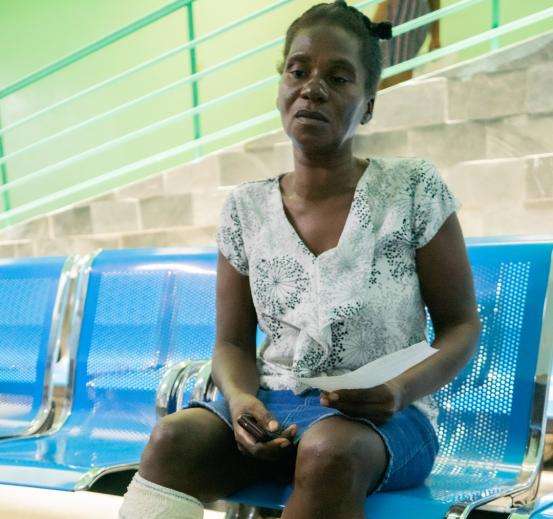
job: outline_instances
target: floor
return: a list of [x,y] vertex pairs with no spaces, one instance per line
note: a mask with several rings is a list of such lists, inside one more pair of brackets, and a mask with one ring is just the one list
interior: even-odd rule
[[[0,485],[0,519],[73,519],[77,517],[81,519],[116,519],[123,497],[95,492],[63,492],[23,487]],[[553,471],[547,471],[543,473],[539,493],[541,495],[553,492]],[[479,512],[470,515],[471,519],[497,519],[507,516],[486,512]],[[204,519],[221,519],[225,516],[222,511],[206,510],[204,514]]]
[[[73,519],[77,516],[81,519],[117,519],[118,511],[123,498],[118,495],[112,495],[105,492],[114,492],[114,488],[124,488],[133,473],[129,473],[117,479],[107,480],[101,485],[94,487],[94,492],[63,492],[33,488],[14,486],[0,485],[0,519]],[[538,496],[553,493],[553,461],[546,464],[542,474]],[[220,519],[224,517],[222,502],[214,502],[204,514],[204,519]],[[507,515],[478,511],[470,515],[471,519],[499,519]],[[274,517],[279,517],[277,512]]]
[[[117,519],[118,511],[122,501],[122,497],[91,492],[63,492],[41,489],[34,489],[23,487],[0,485],[0,519],[76,519]],[[224,517],[224,512],[208,511],[204,512],[204,519],[220,519]]]

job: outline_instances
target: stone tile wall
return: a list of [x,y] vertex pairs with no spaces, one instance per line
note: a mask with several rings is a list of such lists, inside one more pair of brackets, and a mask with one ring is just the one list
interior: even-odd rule
[[[553,234],[553,90],[553,33],[502,49],[490,55],[416,77],[410,81],[379,92],[376,98],[374,116],[370,123],[361,127],[354,139],[354,152],[361,156],[420,156],[432,160],[463,205],[459,215],[465,236],[509,234]],[[229,190],[240,182],[265,178],[293,169],[293,145],[280,129],[103,195],[0,232],[0,257],[81,253],[100,248],[214,245],[220,210]]]

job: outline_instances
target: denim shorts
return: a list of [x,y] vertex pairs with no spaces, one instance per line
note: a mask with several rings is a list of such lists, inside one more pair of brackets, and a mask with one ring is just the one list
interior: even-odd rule
[[[412,405],[396,413],[384,425],[376,425],[369,418],[354,417],[343,413],[336,409],[320,405],[320,390],[312,389],[296,396],[291,390],[267,390],[259,387],[257,398],[262,401],[267,409],[275,418],[281,427],[285,428],[294,423],[297,424],[297,432],[293,443],[297,444],[307,429],[316,422],[332,416],[342,416],[348,419],[364,423],[371,427],[382,437],[388,452],[388,465],[381,481],[372,493],[410,488],[421,485],[430,474],[439,449],[438,437],[430,421],[419,409]],[[187,407],[202,407],[210,410],[222,419],[232,430],[233,426],[229,408],[223,395],[219,390],[214,401],[207,402],[196,400],[190,401]]]

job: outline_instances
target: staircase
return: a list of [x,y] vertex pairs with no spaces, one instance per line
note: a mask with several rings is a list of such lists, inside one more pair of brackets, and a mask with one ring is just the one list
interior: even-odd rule
[[[418,156],[430,159],[438,166],[443,177],[462,204],[459,216],[465,237],[513,234],[553,234],[553,51],[553,31],[498,50],[470,61],[425,73],[419,70],[411,81],[380,91],[377,96],[373,118],[354,138],[354,152],[361,156]],[[220,210],[229,190],[240,182],[264,178],[292,169],[292,146],[283,131],[276,131],[161,173],[153,177],[0,232],[0,257],[83,253],[99,248],[214,245]]]

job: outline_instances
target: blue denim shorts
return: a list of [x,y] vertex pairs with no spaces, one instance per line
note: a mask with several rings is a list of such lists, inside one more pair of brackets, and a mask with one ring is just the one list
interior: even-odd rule
[[[382,480],[372,493],[410,488],[421,485],[430,474],[439,449],[438,437],[430,421],[419,409],[412,405],[396,413],[384,425],[376,425],[370,419],[350,416],[336,409],[320,405],[320,391],[316,388],[295,396],[292,390],[266,390],[260,387],[256,397],[262,401],[267,409],[275,418],[281,427],[285,428],[294,423],[298,425],[294,443],[298,443],[305,432],[311,425],[325,418],[337,415],[367,424],[380,434],[387,448],[389,462]],[[223,394],[218,390],[215,400],[210,402],[195,400],[190,401],[187,407],[202,407],[210,410],[222,419],[232,430],[233,426],[229,408]]]

